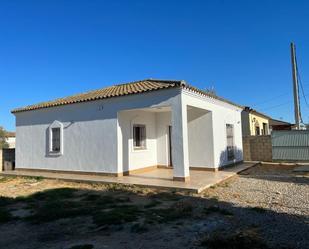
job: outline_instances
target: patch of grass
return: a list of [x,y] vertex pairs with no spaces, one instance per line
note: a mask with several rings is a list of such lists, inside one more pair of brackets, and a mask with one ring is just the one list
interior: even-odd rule
[[157,206],[161,204],[161,203],[163,203],[158,200],[151,200],[150,202],[144,205],[144,208],[152,208]]
[[253,207],[249,209],[252,209],[250,210],[260,213],[265,213],[267,210],[261,207]]
[[5,223],[11,221],[13,218],[11,214],[8,210],[4,208],[0,208],[0,223]]
[[75,197],[74,194],[76,191],[77,193],[77,189],[71,188],[61,188],[57,189],[53,189],[46,191],[38,192],[26,198],[30,201],[34,201],[38,200],[42,201],[43,200],[47,201],[50,200],[63,199],[67,199]]
[[82,201],[96,201],[102,197],[98,194],[89,193],[87,194],[84,196],[83,195]]
[[69,248],[70,249],[92,249],[95,247],[91,244],[84,244],[82,245],[76,245]]
[[175,221],[181,219],[187,218],[192,216],[193,207],[192,206],[189,202],[178,202],[168,208],[152,209],[147,212],[146,213],[146,222],[149,223],[165,223]]
[[15,179],[17,177],[15,176],[4,176],[0,177],[0,183],[3,183],[8,182]]
[[[119,211],[119,209],[123,210],[128,206],[128,212],[130,212],[132,206],[122,205],[125,203],[130,202],[130,198],[126,196],[120,196],[102,195],[95,193],[90,193],[79,195],[75,193],[78,189],[68,188],[61,188],[35,193],[34,195],[27,197],[22,197],[18,198],[18,201],[27,203],[29,205],[26,207],[32,209],[33,214],[25,218],[25,220],[37,224],[48,222],[50,222],[64,218],[74,218],[80,216],[91,216],[95,218],[101,211],[108,210],[110,217],[106,218],[106,224],[112,224],[115,218],[113,215]],[[124,212],[124,217],[118,216],[124,220],[127,220],[126,213],[126,209]]]
[[165,201],[177,201],[183,198],[183,196],[179,195],[175,194],[177,193],[165,192],[159,192],[161,193],[151,194],[149,197],[152,199],[157,199]]
[[115,225],[124,224],[124,223],[136,221],[139,217],[141,211],[137,206],[123,205],[124,206],[119,206],[112,209],[108,211],[103,211],[96,213],[98,214],[93,215],[93,219],[94,223],[98,226]]
[[218,213],[226,216],[232,216],[233,214],[233,213],[226,209],[218,207],[219,206],[209,206],[211,207],[206,207],[203,209],[203,213],[207,215],[210,214],[214,213]]
[[86,206],[90,209],[96,211],[94,210],[99,210],[111,208],[115,208],[115,207],[119,206],[119,204],[123,205],[123,203],[127,203],[132,201],[130,199],[129,197],[121,196],[116,197],[108,195],[100,196],[102,195],[94,194],[88,194],[81,200],[80,204]]
[[135,223],[137,224],[133,224],[131,227],[130,231],[133,233],[144,233],[148,231],[148,227],[144,224],[146,223]]
[[220,231],[205,237],[201,240],[201,244],[200,245],[206,248],[211,249],[249,249],[247,248],[254,249],[269,249],[269,248],[257,235],[249,233],[241,232],[239,232],[231,234],[224,234]]
[[117,192],[122,193],[130,193],[134,192],[135,193],[140,192],[140,190],[143,190],[133,185],[127,185],[116,183],[112,183],[108,184],[104,184],[104,187],[109,191]]
[[35,213],[25,218],[26,220],[36,224],[53,221],[64,218],[68,218],[80,216],[84,216],[89,214],[89,209],[88,211],[87,207],[81,206],[78,202],[70,201],[64,201],[54,200],[56,201],[51,201],[45,202],[41,205],[34,208]]
[[82,200],[82,201],[91,202],[95,202],[97,204],[102,204],[106,205],[107,204],[111,204],[116,202],[115,198],[112,196],[103,196],[96,194],[87,194]]
[[231,185],[227,182],[224,182],[220,184],[220,187],[229,187]]
[[40,176],[23,176],[24,179],[30,180],[38,182],[44,180],[44,178]]
[[13,200],[12,198],[4,197],[5,196],[0,196],[0,207],[3,207],[11,204]]

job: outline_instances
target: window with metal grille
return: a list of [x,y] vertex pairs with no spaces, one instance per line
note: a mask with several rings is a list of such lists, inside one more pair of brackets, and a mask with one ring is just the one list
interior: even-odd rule
[[134,125],[133,128],[133,143],[134,149],[138,150],[142,149],[146,149],[146,126],[144,125]]
[[226,128],[227,144],[227,156],[229,161],[234,159],[235,158],[234,151],[234,128],[232,124],[226,124]]
[[263,130],[262,134],[264,135],[268,135],[268,127],[267,123],[263,123]]
[[52,152],[60,152],[60,128],[52,128],[52,144],[51,149],[52,147]]

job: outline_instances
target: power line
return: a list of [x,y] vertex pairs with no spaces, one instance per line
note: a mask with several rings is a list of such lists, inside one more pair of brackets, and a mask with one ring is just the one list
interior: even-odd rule
[[[300,84],[303,97],[305,101],[305,103],[308,109],[309,109],[309,105],[307,100],[306,95],[304,92],[304,88],[301,80],[300,74],[298,69],[298,65],[297,58],[295,58],[297,71],[297,77]],[[301,122],[304,123],[302,117],[301,115]]]
[[309,106],[306,96],[304,92],[304,88],[301,80],[300,73],[299,74],[297,59],[296,60],[297,73],[301,88],[303,97],[304,97],[305,102],[308,108],[309,108]]
[[283,96],[289,95],[291,93],[289,92],[285,92],[285,93],[275,96],[270,99],[270,98],[262,102],[259,102],[254,104],[255,106],[264,105],[266,103],[268,103],[274,101],[274,100],[282,97]]
[[[290,101],[283,102],[278,104],[279,105],[269,106],[271,107],[262,108],[261,111],[263,111],[273,109],[284,105],[291,104],[289,103],[294,102],[290,100]],[[300,97],[305,98],[307,96],[309,96],[309,93],[306,93],[302,96]]]
[[[273,101],[283,96],[289,95],[292,93],[289,91],[285,91],[287,92],[282,92],[282,94],[280,94],[268,99],[263,100],[265,101],[258,102],[252,105],[253,107],[256,106],[260,106]],[[309,86],[309,83],[305,83],[307,84],[302,84],[302,86]]]
[[285,105],[289,104],[293,101],[286,101],[288,102],[284,102],[280,104],[266,108],[261,109],[261,111],[264,111],[272,109]]

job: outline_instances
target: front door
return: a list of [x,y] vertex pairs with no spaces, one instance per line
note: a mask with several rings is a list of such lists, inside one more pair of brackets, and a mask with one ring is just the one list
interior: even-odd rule
[[173,166],[172,159],[172,141],[171,137],[172,133],[172,126],[169,126],[168,129],[168,152],[169,162],[169,166],[171,167]]

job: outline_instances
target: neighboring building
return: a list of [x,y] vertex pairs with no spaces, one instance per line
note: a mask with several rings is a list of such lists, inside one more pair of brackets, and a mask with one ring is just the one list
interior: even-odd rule
[[193,87],[182,81],[148,79],[109,87],[73,96],[16,109],[12,111],[16,117],[16,169],[52,170],[99,173],[119,176],[137,170],[162,166],[173,166],[173,172],[174,180],[187,181],[190,175],[188,167],[210,170],[216,170],[220,167],[242,161],[241,106]]
[[15,136],[15,132],[6,132],[6,141],[9,146],[9,148],[15,148],[15,143],[16,139]]
[[270,134],[269,125],[269,120],[272,119],[268,116],[249,107],[245,107],[243,110],[241,115],[242,119],[242,132],[243,136],[252,135],[250,136],[261,135],[268,135]]
[[271,132],[273,130],[292,130],[295,125],[288,122],[287,122],[280,120],[270,119],[269,124]]

